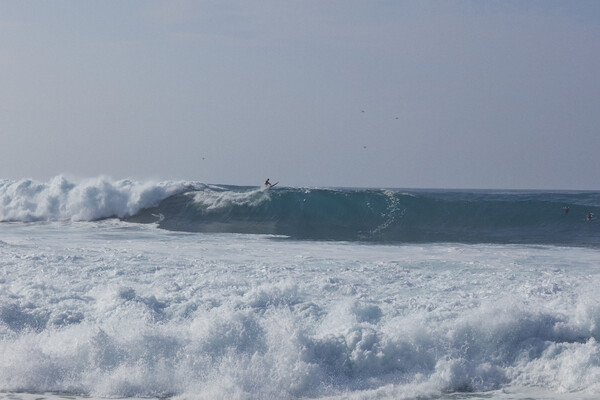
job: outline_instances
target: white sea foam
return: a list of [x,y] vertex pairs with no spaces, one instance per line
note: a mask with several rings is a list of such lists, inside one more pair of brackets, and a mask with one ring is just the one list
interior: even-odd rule
[[262,189],[258,189],[243,192],[227,191],[204,190],[192,193],[194,201],[197,205],[201,206],[204,211],[208,212],[230,208],[230,207],[242,205],[255,206],[269,199],[269,192]]
[[87,221],[102,218],[131,216],[143,208],[153,206],[159,201],[171,195],[182,191],[189,187],[199,185],[188,182],[138,182],[130,180],[112,180],[106,177],[84,180],[77,183],[70,182],[64,176],[58,176],[46,183],[39,182],[28,179],[13,181],[4,180],[0,182],[0,221],[31,221],[64,220]]
[[170,233],[148,226],[111,221],[0,225],[0,392],[53,392],[108,397],[149,397],[172,396],[183,399],[272,399],[313,398],[396,399],[435,398],[451,392],[485,392],[481,398],[504,399],[526,397],[556,399],[592,398],[600,393],[600,305],[595,294],[600,280],[597,249],[490,245],[435,244],[394,246],[275,240],[267,236]]

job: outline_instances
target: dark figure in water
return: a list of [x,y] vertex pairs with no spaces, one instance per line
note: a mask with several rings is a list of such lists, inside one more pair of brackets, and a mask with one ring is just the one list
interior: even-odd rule
[[567,214],[569,211],[569,206],[568,205],[564,207],[565,214]]
[[593,217],[593,213],[589,212],[587,214],[587,220],[590,221],[591,221]]

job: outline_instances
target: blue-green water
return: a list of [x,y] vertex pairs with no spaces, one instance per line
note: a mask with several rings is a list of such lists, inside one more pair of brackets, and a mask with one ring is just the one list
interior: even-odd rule
[[166,229],[196,232],[229,232],[285,235],[297,239],[411,243],[459,242],[466,243],[515,243],[593,246],[600,244],[600,226],[593,218],[588,222],[587,213],[600,213],[600,193],[588,192],[520,192],[333,189],[285,188],[266,190],[230,186],[226,187],[209,187],[177,194],[163,200],[155,207],[141,211],[132,220],[158,221],[159,226]]

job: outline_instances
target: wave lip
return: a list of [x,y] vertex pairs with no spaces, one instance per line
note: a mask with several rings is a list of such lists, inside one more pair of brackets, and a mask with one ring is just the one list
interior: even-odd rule
[[84,180],[78,183],[71,182],[63,176],[58,176],[45,183],[39,182],[29,179],[15,181],[5,180],[0,182],[0,222],[15,221],[28,222],[58,220],[89,221],[103,218],[116,217],[122,218],[134,215],[142,209],[151,207],[164,199],[199,185],[186,182],[138,182],[130,180],[119,180],[115,181],[105,177]]

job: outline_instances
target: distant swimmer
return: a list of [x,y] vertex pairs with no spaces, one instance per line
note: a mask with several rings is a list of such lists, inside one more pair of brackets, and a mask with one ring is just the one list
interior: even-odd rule
[[566,215],[569,211],[569,206],[567,205],[564,207],[564,211]]
[[588,212],[587,215],[587,220],[590,221],[593,219],[594,214],[590,212]]

